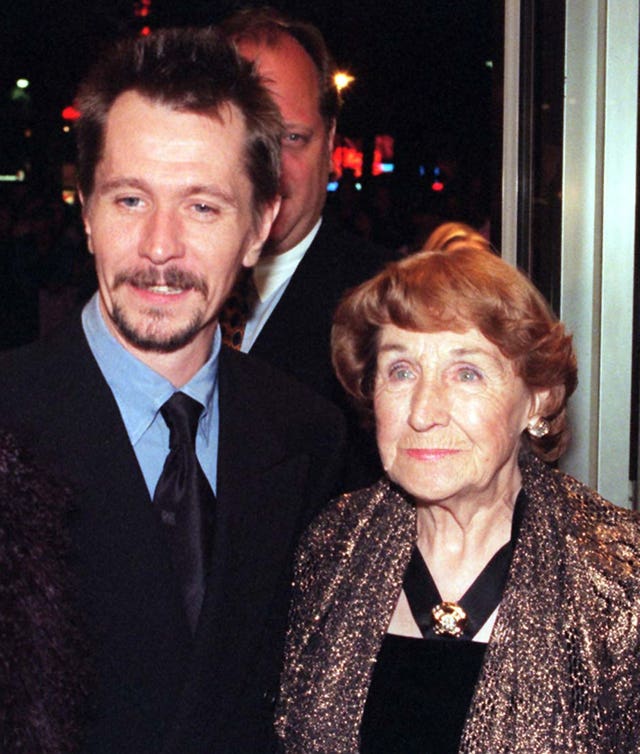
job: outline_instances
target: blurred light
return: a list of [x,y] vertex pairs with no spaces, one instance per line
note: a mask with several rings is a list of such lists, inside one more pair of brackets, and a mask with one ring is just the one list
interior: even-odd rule
[[146,26],[140,30],[140,35],[142,36],[146,36],[150,35],[151,31],[150,27]]
[[340,92],[354,81],[355,81],[355,77],[346,72],[339,71],[334,74],[333,80],[338,92]]
[[76,205],[76,191],[73,189],[62,189],[62,199],[66,204],[71,205]]
[[375,136],[372,166],[372,175],[376,176],[393,171],[394,149],[394,138],[387,134]]
[[16,85],[12,87],[10,93],[10,97],[11,101],[28,105],[30,103],[31,99],[30,95],[26,88],[21,88]]
[[441,170],[439,166],[435,166],[433,171],[434,179],[431,186],[432,191],[437,192],[441,192],[444,188],[444,184],[440,178]]
[[64,120],[72,121],[76,120],[80,117],[81,113],[75,107],[71,105],[64,108],[61,113]]
[[23,78],[19,78],[16,82],[16,86],[20,89],[24,89],[28,88],[30,83],[28,79]]
[[361,189],[362,191],[362,184],[359,182],[354,183],[356,190],[360,191]]
[[489,69],[493,69],[493,62],[492,60],[488,60],[486,61],[485,62],[485,67]]
[[62,130],[63,130],[64,133],[69,133],[71,129],[70,130],[70,126],[66,125],[64,125]]
[[327,187],[327,191],[330,192],[334,192],[338,190],[339,185],[338,181],[334,180],[328,183]]
[[0,174],[0,182],[23,182],[26,176],[24,170],[19,170],[14,174]]
[[24,137],[27,138],[31,138],[32,134],[32,130],[30,128],[26,128],[24,132]]
[[151,9],[151,0],[141,0],[141,2],[136,2],[134,5],[134,15],[137,17],[142,17],[144,18],[150,15]]
[[352,171],[355,178],[361,177],[362,173],[363,152],[355,146],[355,142],[347,138],[343,138],[343,145],[335,147],[332,156],[333,172],[338,178],[342,177],[344,170],[347,169]]

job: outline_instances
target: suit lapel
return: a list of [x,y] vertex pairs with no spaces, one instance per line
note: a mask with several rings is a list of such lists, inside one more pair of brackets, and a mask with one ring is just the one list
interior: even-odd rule
[[190,727],[187,718],[205,720],[214,737],[241,706],[248,686],[251,694],[260,683],[258,665],[263,662],[280,662],[280,649],[264,645],[265,624],[271,621],[279,626],[275,636],[283,636],[286,618],[289,570],[301,501],[301,487],[307,476],[308,456],[289,448],[287,438],[270,426],[268,386],[254,383],[264,373],[251,367],[251,359],[223,347],[220,360],[220,417],[216,535],[209,579],[198,630],[188,686],[182,700],[182,726]]
[[[299,347],[303,347],[305,339],[308,346],[318,346],[307,339],[310,328],[317,328],[324,333],[330,323],[332,312],[331,300],[340,292],[335,290],[340,278],[340,257],[331,246],[327,246],[324,240],[325,228],[324,222],[316,237],[300,263],[277,305],[261,331],[252,349],[253,354],[277,364],[277,356],[291,349],[291,342],[295,342]],[[328,350],[328,344],[323,341],[321,345],[324,350]]]
[[[263,592],[248,604],[242,604],[238,617],[257,625],[261,622],[280,569],[288,553],[297,522],[301,486],[307,475],[308,459],[306,455],[289,447],[288,438],[272,427],[265,405],[268,400],[268,385],[256,385],[254,381],[262,375],[261,371],[248,370],[248,361],[243,355],[224,348],[220,360],[220,418],[218,476],[218,516],[209,606],[218,606],[221,598],[228,602],[230,586],[238,594],[254,594],[257,585],[262,584]],[[224,620],[232,621],[233,610]]]
[[[184,672],[184,653],[191,645],[168,555],[143,477],[114,398],[93,357],[78,321],[75,331],[52,349],[57,362],[52,369],[65,386],[62,399],[50,395],[39,405],[49,416],[42,424],[45,428],[39,442],[51,462],[68,478],[75,489],[76,508],[70,520],[74,557],[81,580],[82,602],[94,633],[100,635],[98,663],[109,663],[108,673],[119,677],[123,689],[133,690],[130,704],[154,702],[141,697],[151,694],[176,694]],[[184,637],[184,642],[177,643],[167,637]]]

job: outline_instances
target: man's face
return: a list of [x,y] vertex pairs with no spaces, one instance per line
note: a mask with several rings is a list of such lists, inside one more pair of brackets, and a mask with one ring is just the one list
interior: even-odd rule
[[84,197],[84,218],[90,249],[95,256],[101,310],[108,326],[117,339],[132,352],[174,353],[186,348],[202,364],[208,355],[219,309],[229,292],[240,267],[254,265],[278,204],[268,209],[257,226],[252,211],[252,188],[243,166],[245,127],[241,113],[231,105],[222,109],[219,118],[175,110],[154,102],[131,90],[117,97],[107,117],[103,155],[95,170],[95,187],[91,197]]
[[285,125],[285,136],[282,146],[282,177],[281,182],[282,206],[273,225],[265,253],[282,253],[292,248],[306,236],[320,217],[325,201],[335,126],[328,132],[319,110],[319,84],[317,70],[311,58],[297,42],[287,35],[282,35],[276,47],[244,41],[237,45],[242,56],[255,62],[264,82],[279,108]]

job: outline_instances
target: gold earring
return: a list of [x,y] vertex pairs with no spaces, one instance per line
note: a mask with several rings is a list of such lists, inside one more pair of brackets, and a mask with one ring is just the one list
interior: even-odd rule
[[527,431],[532,438],[539,439],[544,437],[550,432],[550,423],[545,418],[541,417],[538,420],[530,422],[527,427]]

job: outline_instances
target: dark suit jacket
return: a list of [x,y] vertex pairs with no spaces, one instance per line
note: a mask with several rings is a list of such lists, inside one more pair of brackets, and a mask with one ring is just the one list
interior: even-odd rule
[[292,375],[341,407],[349,422],[349,468],[345,484],[346,488],[357,488],[374,482],[381,474],[377,453],[371,435],[361,430],[359,417],[355,414],[334,374],[331,362],[330,338],[333,314],[344,292],[375,275],[392,257],[391,253],[342,229],[325,217],[313,242],[300,263],[284,293],[249,352]]
[[259,754],[270,750],[272,713],[278,682],[289,594],[291,556],[298,534],[314,512],[336,489],[344,437],[343,421],[336,410],[307,389],[252,358],[223,348],[219,365],[220,419],[216,533],[207,591],[196,636],[192,638],[186,624],[167,549],[140,470],[113,397],[91,353],[78,319],[48,339],[0,358],[0,405],[3,424],[13,427],[43,461],[71,483],[77,497],[71,522],[73,565],[79,580],[79,599],[92,640],[97,681],[85,751],[94,754],[180,754],[225,752]]

